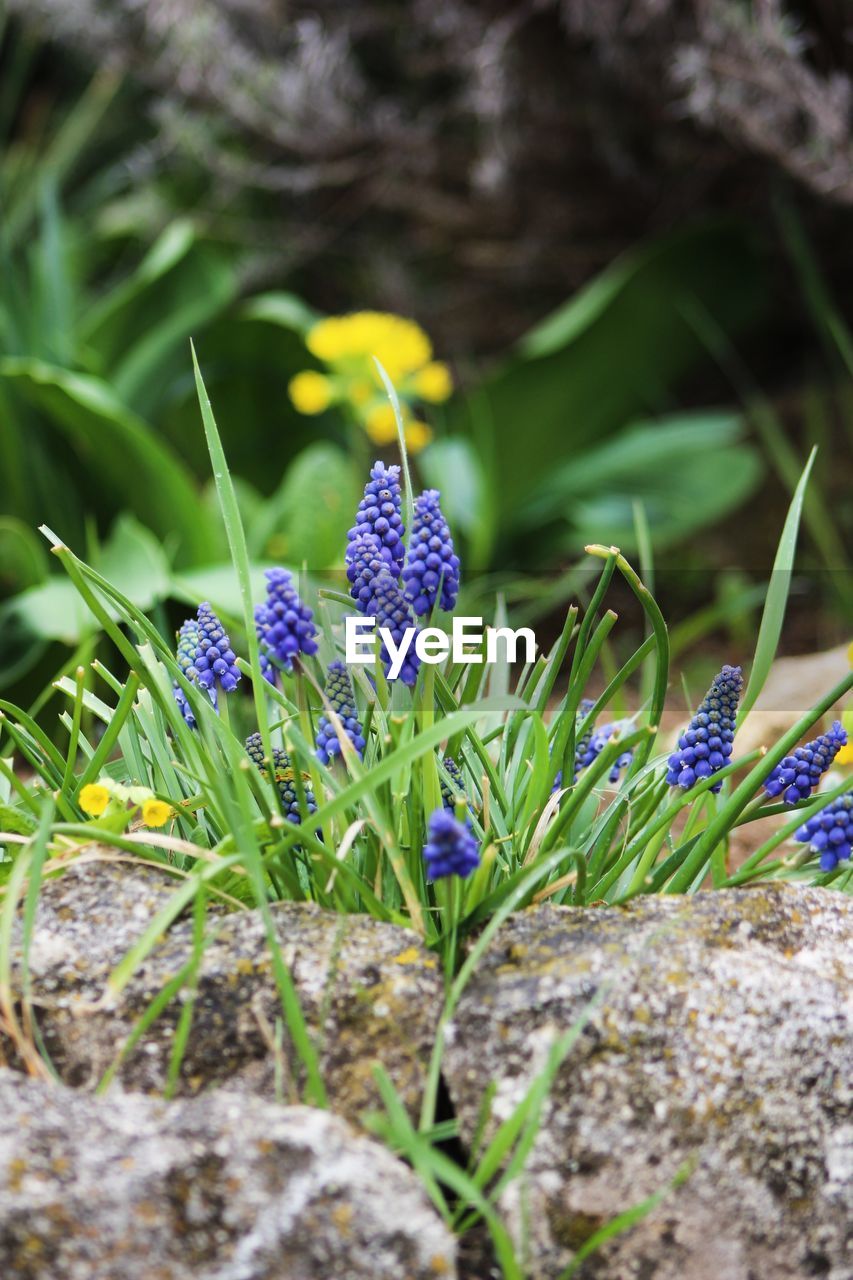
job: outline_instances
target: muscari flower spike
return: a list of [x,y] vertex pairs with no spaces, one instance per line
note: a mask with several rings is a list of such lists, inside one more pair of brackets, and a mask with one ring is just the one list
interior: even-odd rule
[[373,593],[375,579],[388,572],[389,566],[387,560],[383,557],[381,545],[377,536],[368,532],[356,536],[348,545],[346,556],[346,572],[350,587],[350,593],[362,613],[366,615]]
[[[598,757],[606,744],[621,727],[619,723],[613,722],[604,725],[590,734],[585,743],[583,752],[576,756],[576,778],[579,771],[591,765]],[[630,748],[620,754],[613,763],[607,779],[612,783],[618,782],[622,770],[630,766],[633,759],[633,749]]]
[[193,665],[196,675],[196,682],[204,689],[214,692],[217,687],[225,693],[232,692],[242,676],[236,664],[236,659],[228,636],[209,603],[199,604],[197,619],[197,645]]
[[798,829],[794,837],[796,841],[808,844],[811,851],[819,854],[821,871],[828,872],[834,870],[839,862],[850,858],[853,845],[853,789],[832,802]]
[[292,576],[287,569],[275,568],[266,571],[267,593],[266,602],[255,609],[255,619],[259,640],[266,651],[267,660],[274,659],[289,672],[292,668],[294,658],[300,653],[310,656],[317,652],[316,631],[312,610],[302,602],[292,582]]
[[455,814],[455,802],[459,797],[467,799],[462,772],[456,760],[451,756],[445,755],[442,761],[443,768],[450,778],[452,783],[445,782],[444,778],[440,778],[440,791],[443,808],[451,815]]
[[[668,761],[667,783],[687,790],[704,778],[708,778],[724,767],[731,758],[737,708],[743,684],[741,667],[724,665],[713,681],[697,712],[678,740],[677,748]],[[718,782],[709,789],[716,794],[721,790],[722,783]]]
[[429,819],[428,840],[423,849],[428,878],[433,881],[453,875],[465,878],[480,865],[480,857],[477,841],[468,829],[451,814],[443,808],[435,811]]
[[[404,632],[416,624],[411,608],[398,583],[390,574],[386,572],[374,581],[374,593],[368,606],[368,614],[374,617],[377,630],[384,627],[390,632],[396,645],[401,643]],[[413,643],[407,652],[398,678],[410,687],[416,683],[420,662]],[[390,656],[383,642],[381,657],[386,666],[386,675],[390,662]]]
[[440,507],[440,493],[432,488],[422,493],[415,502],[412,528],[405,565],[402,572],[405,593],[418,616],[429,614],[438,600],[443,611],[453,610],[458,597],[460,560],[455,553],[449,528]]
[[822,775],[832,764],[839,751],[847,742],[848,735],[839,721],[835,721],[829,731],[803,746],[799,747],[789,756],[784,758],[773,770],[764,784],[766,793],[773,798],[780,796],[785,804],[792,805],[809,797],[818,784]]
[[[336,713],[359,758],[363,757],[365,740],[357,712],[351,680],[345,664],[339,660],[329,664],[325,691],[326,697]],[[334,727],[327,716],[322,715],[318,722],[316,740],[317,758],[327,766],[333,758],[341,755],[341,745]]]
[[265,641],[266,629],[266,605],[260,604],[254,608],[254,616],[257,636],[259,644],[259,662],[262,676],[264,680],[274,687],[278,685],[278,671],[271,661],[268,648]]
[[[376,536],[382,557],[398,577],[402,569],[405,551],[403,540],[404,528],[401,513],[400,466],[394,465],[387,468],[378,460],[373,467],[356,515],[356,523],[348,532],[348,540],[351,544],[360,535],[367,533]],[[346,559],[350,561],[350,552],[348,548]]]
[[[302,823],[303,817],[295,784],[295,774],[289,755],[282,748],[272,747],[273,774],[281,800],[283,816],[295,825]],[[246,738],[245,747],[248,755],[264,777],[268,777],[261,734],[256,732]],[[308,815],[316,812],[317,807],[312,790],[306,782],[303,787]]]

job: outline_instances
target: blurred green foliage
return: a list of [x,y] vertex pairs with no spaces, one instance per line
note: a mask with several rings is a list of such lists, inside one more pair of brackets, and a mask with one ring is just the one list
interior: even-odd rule
[[[37,526],[44,523],[119,577],[124,593],[142,608],[205,594],[227,614],[234,598],[223,531],[209,485],[189,360],[189,340],[194,339],[225,437],[253,560],[325,568],[337,566],[370,444],[353,451],[352,434],[332,411],[310,420],[297,414],[285,393],[289,376],[311,363],[303,338],[318,315],[304,300],[285,290],[257,293],[248,283],[245,251],[214,237],[188,195],[182,214],[179,184],[161,200],[156,184],[140,186],[120,147],[134,133],[126,86],[100,72],[77,97],[59,96],[34,120],[18,110],[34,50],[23,44],[6,55],[0,101],[0,591],[0,684],[19,678],[50,643],[80,644],[88,625],[59,594]],[[759,318],[768,298],[761,249],[743,226],[713,222],[629,253],[488,366],[456,361],[459,392],[432,417],[438,438],[417,459],[421,482],[440,488],[470,571],[539,572],[562,566],[593,539],[636,551],[639,509],[656,551],[680,545],[746,501],[762,479],[763,464],[741,413],[724,408],[688,413],[679,396],[685,378],[717,355],[695,319],[700,315],[729,342]]]

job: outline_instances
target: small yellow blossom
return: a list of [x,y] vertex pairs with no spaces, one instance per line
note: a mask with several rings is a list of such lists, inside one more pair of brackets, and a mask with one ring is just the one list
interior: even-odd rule
[[853,742],[848,741],[848,743],[841,747],[837,754],[835,762],[840,765],[848,765],[853,764]]
[[100,816],[105,811],[110,800],[110,795],[106,787],[100,784],[87,784],[82,790],[79,797],[79,804],[83,811],[92,816]]
[[368,412],[365,419],[365,429],[373,442],[380,445],[391,443],[396,439],[397,433],[396,420],[393,407],[387,403],[376,406]]
[[333,398],[333,389],[330,380],[324,375],[315,371],[306,370],[297,374],[290,380],[288,388],[291,400],[298,411],[307,415],[313,415],[321,413],[329,407]]
[[297,410],[307,414],[321,413],[333,402],[347,401],[361,426],[376,445],[394,444],[397,432],[393,409],[385,400],[385,388],[374,360],[378,360],[399,394],[408,447],[417,452],[432,438],[428,425],[410,418],[416,401],[438,404],[452,394],[452,378],[447,364],[433,360],[430,340],[418,324],[406,318],[383,312],[363,311],[322,319],[309,330],[305,341],[310,352],[328,366],[330,376],[307,370],[297,374],[290,382],[290,396]]
[[415,394],[421,399],[430,403],[440,403],[448,399],[452,392],[452,380],[448,366],[442,362],[431,362],[414,375],[412,386]]
[[149,827],[159,827],[165,824],[173,814],[171,806],[163,801],[153,798],[145,801],[142,806],[142,822]]
[[433,435],[432,429],[425,422],[413,420],[405,424],[405,438],[406,444],[410,451],[417,453],[429,443]]

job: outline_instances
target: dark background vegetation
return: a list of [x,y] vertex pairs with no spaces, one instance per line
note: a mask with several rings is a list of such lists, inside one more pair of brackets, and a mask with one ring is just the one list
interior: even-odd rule
[[648,523],[660,590],[676,618],[715,602],[732,628],[749,617],[749,602],[766,577],[791,489],[813,442],[821,448],[808,506],[788,647],[801,650],[845,638],[850,628],[849,548],[853,539],[853,346],[843,313],[853,278],[853,18],[843,0],[795,4],[725,0],[599,0],[302,4],[273,0],[11,0],[0,43],[0,111],[3,283],[0,299],[0,522],[3,682],[22,679],[51,645],[84,643],[87,622],[68,617],[34,527],[43,521],[131,578],[140,603],[158,608],[202,590],[228,608],[224,542],[212,511],[187,350],[193,336],[236,474],[255,557],[334,568],[359,481],[340,422],[299,418],[285,397],[288,375],[305,365],[304,331],[311,314],[382,307],[416,318],[454,369],[461,390],[434,419],[439,443],[422,457],[421,478],[444,488],[470,566],[523,602],[571,568],[587,540],[616,541],[637,555],[637,521]]

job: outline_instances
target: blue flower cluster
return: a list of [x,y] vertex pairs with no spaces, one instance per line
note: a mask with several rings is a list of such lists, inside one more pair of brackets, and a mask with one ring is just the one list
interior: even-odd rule
[[229,638],[209,603],[199,605],[197,619],[197,646],[193,664],[196,674],[196,681],[203,689],[212,690],[218,687],[224,693],[232,692],[240,681],[241,676]]
[[375,579],[388,573],[388,562],[383,558],[379,541],[373,534],[363,533],[356,536],[350,543],[347,549],[346,571],[352,597],[356,602],[361,613],[367,616],[370,612],[370,604],[373,596]]
[[[351,680],[345,664],[339,661],[335,661],[329,665],[325,692],[328,700],[338,717],[359,758],[362,758],[365,747],[365,740],[357,712]],[[319,718],[316,736],[317,758],[327,766],[333,758],[341,754],[341,745],[334,727],[328,717],[324,715]]]
[[292,670],[293,661],[300,653],[308,656],[316,654],[318,646],[315,638],[317,634],[311,609],[302,602],[293,584],[291,573],[282,567],[266,571],[267,587],[266,602],[255,609],[255,619],[259,642],[265,655],[268,670],[264,670],[265,678],[270,679],[271,658],[287,671]]
[[403,540],[404,528],[401,513],[400,467],[395,465],[386,468],[382,461],[377,461],[371,470],[370,477],[357,511],[355,525],[348,531],[348,539],[351,544],[361,535],[368,533],[375,537],[383,559],[398,577],[402,569],[405,551]]
[[[373,584],[373,591],[368,612],[370,616],[374,616],[376,628],[387,628],[396,646],[401,644],[405,630],[416,625],[412,610],[402,591],[398,581],[386,572],[379,576]],[[409,649],[403,662],[399,677],[407,686],[415,686],[420,663],[413,644]],[[383,642],[381,656],[387,670],[391,660],[387,647]]]
[[428,840],[423,849],[428,879],[433,881],[453,875],[465,878],[479,865],[480,857],[477,842],[471,832],[451,814],[443,808],[435,811],[430,818],[428,828]]
[[[589,767],[599,756],[607,743],[622,727],[617,721],[603,725],[590,735],[581,756],[576,755],[576,770],[575,779],[580,769]],[[618,782],[621,772],[629,766],[633,759],[633,749],[627,749],[616,758],[608,774],[608,780],[612,783]]]
[[[295,774],[288,754],[282,748],[272,747],[273,775],[280,798],[284,817],[296,826],[303,821],[303,814],[300,808],[298,794],[295,784]],[[262,740],[260,733],[254,733],[246,739],[245,746],[247,753],[264,777],[268,777]],[[313,814],[317,808],[314,796],[307,782],[303,785],[307,814]]]
[[455,552],[449,528],[440,507],[440,493],[432,488],[421,493],[414,504],[413,526],[402,576],[406,596],[412,604],[415,614],[420,617],[429,614],[438,600],[443,611],[454,609],[458,597],[460,561]]
[[451,756],[445,755],[442,761],[443,768],[450,778],[452,783],[447,782],[444,778],[440,778],[440,791],[443,808],[451,815],[455,814],[455,803],[458,798],[467,798],[465,790],[462,772],[456,760]]
[[[668,761],[667,783],[688,790],[702,779],[710,777],[724,767],[731,758],[737,708],[743,685],[741,667],[725,665],[715,677],[696,714],[678,740],[677,748]],[[715,793],[719,792],[722,784],[718,782],[709,789]]]
[[[198,647],[198,623],[196,619],[187,619],[182,625],[177,634],[176,661],[181,671],[190,682],[196,683],[197,675],[194,664]],[[196,726],[196,718],[181,686],[176,680],[173,684],[173,695],[187,725],[193,730]],[[207,691],[215,710],[217,708],[217,695],[215,687],[209,687]]]
[[821,870],[826,872],[834,870],[839,862],[850,858],[853,845],[853,791],[849,791],[827,806],[797,830],[795,839],[799,842],[808,844],[811,851],[819,854]]
[[797,748],[790,756],[784,758],[772,771],[765,782],[765,790],[770,798],[781,797],[785,804],[792,805],[808,798],[819,783],[821,777],[830,767],[838,752],[847,742],[847,734],[839,721],[835,721],[830,730],[809,743]]

